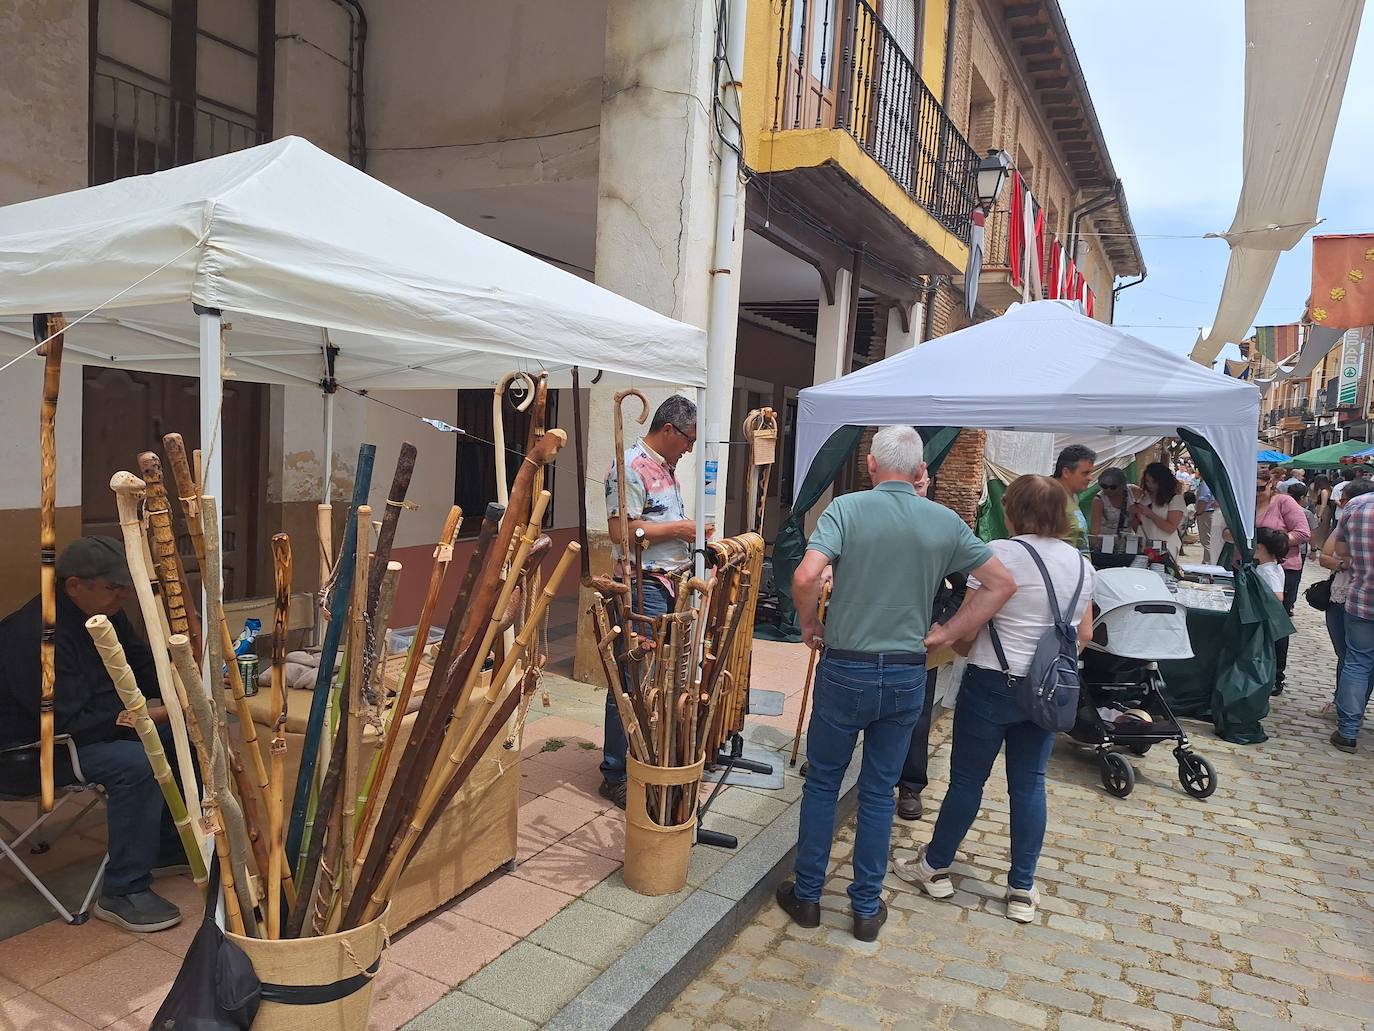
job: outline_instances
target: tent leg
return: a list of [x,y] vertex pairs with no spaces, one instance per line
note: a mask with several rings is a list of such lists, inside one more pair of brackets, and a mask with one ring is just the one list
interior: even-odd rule
[[[706,475],[707,463],[704,456],[696,463],[695,510],[694,574],[699,578],[703,578],[705,569],[706,486]],[[699,386],[696,390],[696,403],[699,416],[705,411],[706,391]]]

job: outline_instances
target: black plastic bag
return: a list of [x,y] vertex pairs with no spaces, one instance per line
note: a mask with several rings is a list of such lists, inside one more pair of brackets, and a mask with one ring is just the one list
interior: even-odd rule
[[247,1031],[255,1019],[261,1000],[261,984],[248,955],[237,945],[226,938],[213,919],[219,895],[219,866],[212,855],[205,913],[171,988],[150,1025],[150,1031]]

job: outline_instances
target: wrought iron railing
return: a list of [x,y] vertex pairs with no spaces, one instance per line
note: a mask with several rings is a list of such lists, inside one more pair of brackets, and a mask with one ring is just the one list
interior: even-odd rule
[[774,129],[831,128],[846,130],[873,159],[946,229],[968,242],[971,210],[977,205],[977,166],[980,159],[920,76],[911,59],[867,0],[782,0]]
[[90,148],[90,180],[93,185],[132,175],[143,174],[241,150],[267,141],[269,137],[247,117],[234,116],[199,105],[176,101],[157,88],[139,84],[105,73],[92,74]]

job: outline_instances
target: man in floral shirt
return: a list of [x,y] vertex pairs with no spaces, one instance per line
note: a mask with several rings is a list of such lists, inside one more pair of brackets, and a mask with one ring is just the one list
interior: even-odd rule
[[[681,486],[675,473],[678,460],[693,449],[696,439],[697,408],[692,401],[678,394],[668,397],[655,411],[646,437],[625,451],[624,464],[626,471],[626,504],[631,540],[643,530],[643,615],[653,618],[673,608],[672,576],[691,566],[691,547],[695,537],[695,521],[687,517]],[[627,741],[614,698],[608,690],[606,702],[601,795],[625,808]],[[614,463],[605,476],[605,500],[619,579],[630,584],[633,572],[632,557],[620,555],[617,521],[619,514],[617,469]]]

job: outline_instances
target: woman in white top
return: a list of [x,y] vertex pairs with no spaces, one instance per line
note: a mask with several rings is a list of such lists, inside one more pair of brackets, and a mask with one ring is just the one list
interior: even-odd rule
[[1142,488],[1145,496],[1130,509],[1139,522],[1144,537],[1154,540],[1168,541],[1176,534],[1185,514],[1185,505],[1180,493],[1178,480],[1168,466],[1160,462],[1147,464],[1142,477]]
[[1098,479],[1099,491],[1093,500],[1090,534],[1095,538],[1104,535],[1117,537],[1140,536],[1139,521],[1132,511],[1133,507],[1143,499],[1140,489],[1127,483],[1125,475],[1119,468],[1109,468],[1102,471]]
[[[1095,572],[1077,550],[1062,540],[1068,528],[1062,488],[1048,476],[1020,476],[1009,487],[1003,500],[1008,528],[1018,539],[992,542],[992,551],[1014,575],[1018,590],[993,619],[1007,663],[1000,663],[986,623],[974,638],[953,644],[970,662],[956,703],[949,787],[930,842],[916,857],[895,862],[895,872],[936,899],[954,895],[948,870],[981,805],[983,790],[995,760],[1005,744],[1011,832],[1011,865],[1008,877],[1007,917],[1022,923],[1033,919],[1039,896],[1033,880],[1047,824],[1044,777],[1055,734],[1032,723],[1018,704],[1013,681],[1027,673],[1040,639],[1054,624],[1043,577],[1021,541],[1032,547],[1047,569],[1061,610],[1077,626],[1080,649],[1092,636],[1090,608]],[[937,626],[925,641],[930,651],[945,643]],[[1082,585],[1076,611],[1068,612],[1081,573]],[[978,581],[970,577],[968,598],[978,591]]]

